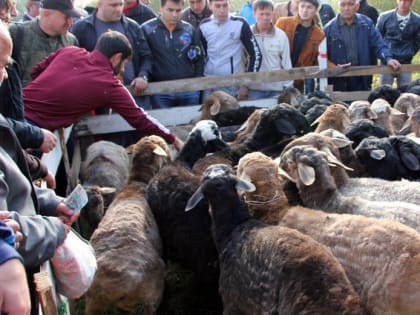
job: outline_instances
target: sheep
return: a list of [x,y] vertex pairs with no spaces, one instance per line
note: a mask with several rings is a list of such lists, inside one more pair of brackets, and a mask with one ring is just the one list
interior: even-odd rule
[[[385,138],[367,137],[361,141],[359,145],[355,148],[355,152],[360,162],[364,165],[367,172],[370,176],[390,180],[399,180],[409,175],[407,170],[401,157],[397,147],[392,144],[390,138]],[[410,161],[411,155],[405,160]]]
[[383,85],[378,87],[371,91],[368,97],[369,104],[370,103],[379,98],[386,100],[389,104],[394,105],[396,100],[397,100],[401,93],[398,89],[395,89],[388,85]]
[[[238,100],[234,97],[223,91],[214,91],[205,99],[199,110],[201,114],[198,120],[205,120],[212,119],[216,115],[221,112],[239,108],[240,106]],[[192,123],[196,123],[198,121],[193,119]]]
[[406,134],[412,138],[416,141],[419,142],[419,141],[420,140],[415,138],[420,138],[420,107],[417,107],[412,113],[404,125],[401,129],[399,133],[402,134]]
[[345,131],[344,130],[350,123],[349,113],[348,112],[347,107],[341,104],[334,104],[329,106],[326,110],[314,123],[318,123],[318,127],[314,131],[319,133],[323,130],[332,128],[341,132]]
[[241,126],[237,131],[237,134],[235,138],[232,142],[235,143],[241,143],[245,141],[254,131],[256,126],[258,123],[261,117],[262,112],[267,109],[265,109],[261,108],[254,111],[248,118]]
[[289,88],[284,89],[279,95],[277,99],[277,104],[286,103],[290,105],[296,109],[298,109],[300,105],[305,99],[304,95],[296,88],[292,87],[287,87]]
[[330,166],[343,166],[340,162],[336,160],[329,159],[327,154],[312,147],[311,146],[296,146],[285,152],[280,161],[281,168],[295,181],[299,191],[299,194],[305,206],[324,211],[364,215],[370,217],[391,219],[402,223],[420,232],[420,206],[405,202],[390,202],[370,201],[357,196],[346,197],[341,194],[338,189],[330,170]]
[[370,136],[373,136],[379,138],[384,138],[389,136],[385,129],[374,122],[370,120],[366,119],[362,119],[355,122],[351,122],[349,126],[344,130],[344,135],[352,141],[353,141],[353,148],[355,148],[359,145],[362,140]]
[[398,153],[405,171],[401,176],[409,180],[420,180],[420,143],[417,142],[406,136],[394,136],[390,138],[391,144]]
[[401,131],[407,118],[411,117],[416,108],[420,108],[420,96],[413,93],[402,93],[395,103],[394,106],[395,109],[405,114],[403,118],[394,116],[391,117],[391,121],[395,131]]
[[372,110],[370,106],[371,104],[367,101],[362,100],[358,100],[351,103],[348,109],[351,122],[356,122],[362,119],[366,119],[373,120],[377,118],[376,112],[372,111]]
[[267,225],[250,217],[246,205],[238,197],[237,189],[251,191],[254,186],[229,174],[229,168],[221,164],[212,166],[204,173],[201,185],[189,200],[185,211],[191,210],[201,199],[206,198],[210,205],[213,236],[219,255],[220,270],[219,291],[222,297],[224,309],[224,314],[363,314],[360,300],[351,285],[341,266],[326,248],[307,236],[289,228]]
[[92,235],[91,243],[95,251],[98,267],[94,280],[86,295],[86,315],[102,314],[109,306],[113,305],[125,311],[133,310],[140,304],[144,304],[144,314],[153,314],[158,307],[162,297],[164,286],[165,265],[161,257],[162,253],[162,247],[157,225],[145,197],[147,183],[152,177],[170,158],[169,149],[163,139],[157,136],[149,136],[141,139],[135,146],[128,183],[115,198],[98,227]]
[[366,306],[368,312],[372,314],[418,314],[420,310],[420,302],[416,297],[420,291],[420,235],[414,230],[394,221],[354,215],[327,213],[299,206],[291,207],[288,202],[283,190],[278,164],[267,156],[255,152],[243,156],[238,163],[237,176],[255,185],[255,191],[245,193],[246,202],[252,216],[268,224],[279,225],[297,230],[302,233],[307,235],[329,248],[343,267],[353,286]]
[[80,180],[88,195],[88,204],[81,210],[80,225],[82,226],[81,233],[84,237],[88,238],[94,229],[96,229],[106,210],[117,192],[127,183],[130,159],[125,148],[119,145],[109,141],[99,141],[90,145],[86,150],[85,158],[82,162],[80,170]]
[[312,107],[306,112],[305,117],[307,119],[308,123],[312,125],[325,111],[327,109],[328,105],[322,104],[317,104]]
[[379,98],[373,101],[370,108],[378,116],[375,120],[376,123],[384,128],[389,135],[394,135],[395,131],[393,126],[391,122],[392,116],[400,118],[404,120],[406,119],[406,114],[399,111],[391,107],[389,103],[383,99]]

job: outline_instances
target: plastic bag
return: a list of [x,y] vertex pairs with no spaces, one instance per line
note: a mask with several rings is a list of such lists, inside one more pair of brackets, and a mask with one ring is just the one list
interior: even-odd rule
[[84,239],[71,229],[62,245],[57,248],[51,260],[58,293],[71,299],[75,299],[81,297],[89,288],[94,278],[97,267],[96,259],[93,248],[88,241]]

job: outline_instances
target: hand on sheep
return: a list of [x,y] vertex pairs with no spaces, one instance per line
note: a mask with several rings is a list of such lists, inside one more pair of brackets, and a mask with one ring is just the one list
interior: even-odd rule
[[248,98],[248,88],[245,86],[241,86],[238,91],[237,95],[237,99],[240,100],[247,100]]

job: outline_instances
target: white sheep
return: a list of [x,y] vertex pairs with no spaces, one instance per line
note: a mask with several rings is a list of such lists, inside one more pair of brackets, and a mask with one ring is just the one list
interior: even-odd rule
[[169,149],[163,139],[156,136],[150,136],[141,139],[134,148],[131,171],[128,183],[116,197],[92,236],[91,243],[95,250],[98,267],[94,280],[86,295],[86,314],[91,315],[100,314],[112,305],[129,312],[142,304],[144,305],[144,314],[153,314],[158,307],[162,297],[164,285],[165,264],[161,258],[162,252],[162,246],[157,225],[145,197],[145,191],[147,183],[151,178],[169,159]]
[[370,314],[420,314],[420,301],[418,297],[420,290],[420,236],[416,231],[397,222],[389,220],[371,218],[355,215],[328,213],[298,206],[290,207],[284,193],[280,177],[278,164],[268,157],[256,152],[243,156],[238,164],[237,174],[239,178],[247,180],[255,185],[255,191],[244,193],[251,214],[266,223],[276,224],[297,230],[313,238],[322,244],[328,247],[341,264],[355,289]]
[[310,146],[306,146],[302,145],[293,147],[283,154],[280,161],[280,165],[287,174],[295,181],[299,191],[299,194],[305,206],[325,211],[364,215],[370,217],[385,218],[398,221],[413,228],[420,232],[420,206],[411,203],[403,202],[373,201],[367,200],[358,196],[345,196],[341,194],[337,187],[330,169],[331,166],[343,167],[343,165],[336,159],[329,159],[328,155],[321,151],[317,150]]
[[377,118],[374,120],[378,125],[383,127],[389,135],[393,135],[400,129],[395,129],[391,121],[393,117],[399,118],[403,120],[403,121],[407,118],[406,114],[401,112],[394,108],[385,100],[381,98],[378,98],[373,101],[370,107],[373,112],[377,115]]

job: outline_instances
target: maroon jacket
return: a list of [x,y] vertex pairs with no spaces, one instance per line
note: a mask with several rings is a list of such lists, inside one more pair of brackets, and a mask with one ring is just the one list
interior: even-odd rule
[[46,129],[53,130],[73,124],[78,118],[94,109],[102,107],[109,107],[122,116],[133,127],[146,134],[153,134],[163,137],[169,144],[174,142],[175,136],[166,128],[136,105],[135,101],[129,92],[114,75],[111,63],[103,54],[98,51],[89,52],[83,48],[68,46],[51,54],[44,59],[33,69],[32,74],[33,81],[28,84],[23,90],[24,97],[25,117],[39,126]]

